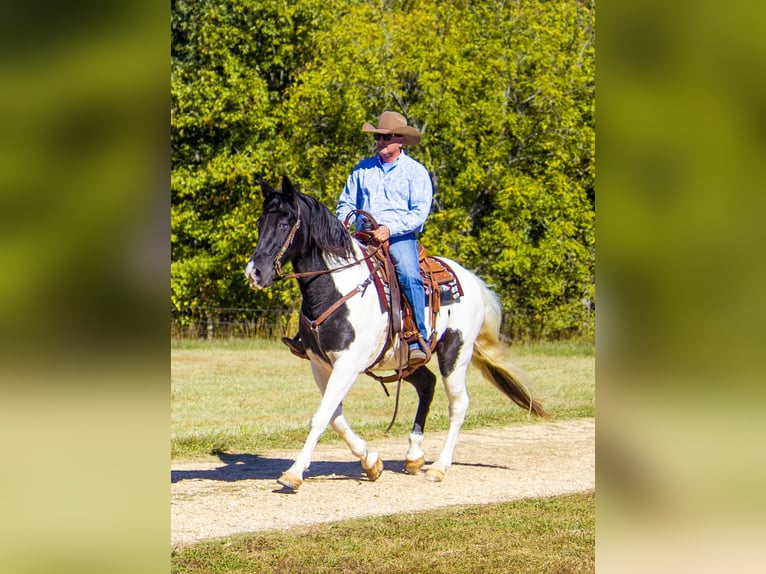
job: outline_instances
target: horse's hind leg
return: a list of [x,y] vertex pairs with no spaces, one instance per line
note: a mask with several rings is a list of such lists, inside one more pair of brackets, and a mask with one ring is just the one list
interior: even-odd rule
[[405,379],[415,387],[419,399],[417,411],[411,432],[409,436],[409,447],[406,454],[405,471],[409,474],[418,474],[425,463],[425,455],[422,449],[422,444],[424,437],[425,422],[430,408],[434,393],[436,377],[430,370],[423,366],[416,370]]
[[469,404],[469,399],[466,386],[466,374],[471,355],[470,349],[466,350],[461,332],[447,329],[437,347],[440,371],[443,378],[449,406],[449,430],[439,457],[429,468],[426,473],[428,479],[438,482],[442,480],[446,471],[452,463],[454,451],[458,438]]

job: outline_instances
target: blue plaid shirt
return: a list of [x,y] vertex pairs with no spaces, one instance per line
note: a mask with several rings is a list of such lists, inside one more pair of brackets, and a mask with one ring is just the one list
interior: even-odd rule
[[358,163],[349,176],[338,203],[336,213],[339,219],[344,220],[348,213],[355,209],[365,210],[373,216],[379,225],[384,225],[389,228],[391,237],[422,231],[426,219],[430,211],[433,193],[430,176],[423,165],[402,152],[392,164],[383,164],[378,155],[366,158]]

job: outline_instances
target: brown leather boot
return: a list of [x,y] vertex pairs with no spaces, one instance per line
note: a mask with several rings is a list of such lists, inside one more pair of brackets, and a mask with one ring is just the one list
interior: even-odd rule
[[421,336],[418,336],[418,346],[409,347],[409,365],[414,366],[424,364],[430,360],[431,356],[430,349]]
[[427,355],[421,348],[417,347],[409,350],[409,364],[414,366],[415,365],[422,364],[426,363],[428,359]]
[[300,332],[292,338],[282,337],[281,340],[288,348],[292,354],[302,359],[308,359],[305,348],[300,338]]

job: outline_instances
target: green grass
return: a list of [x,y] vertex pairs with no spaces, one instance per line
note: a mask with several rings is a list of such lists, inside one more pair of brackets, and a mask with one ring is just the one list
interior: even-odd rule
[[[171,455],[175,458],[196,458],[220,451],[256,452],[268,449],[299,449],[306,437],[311,416],[318,405],[320,397],[310,373],[308,362],[293,357],[281,343],[263,340],[234,339],[225,341],[174,341],[171,350]],[[545,343],[515,346],[510,350],[514,363],[527,373],[535,385],[535,393],[557,420],[595,416],[595,358],[592,344]],[[365,439],[382,438],[393,413],[395,384],[388,385],[392,397],[386,396],[379,383],[363,374],[344,401],[344,413],[354,429]],[[511,424],[529,421],[527,413],[510,402],[472,367],[467,378],[471,403],[463,429]],[[398,419],[390,434],[403,437],[409,432],[417,405],[417,394],[409,384],[403,382]],[[425,431],[445,430],[448,425],[446,397],[439,381]],[[320,439],[326,443],[340,440],[330,430]]]
[[510,572],[522,574],[591,573],[595,571],[595,492],[589,492],[498,504],[450,507],[433,511],[360,519],[292,529],[288,532],[275,532],[241,535],[180,548],[174,551],[171,560],[171,572],[178,574],[255,572],[262,573],[403,573],[420,572],[439,573]]

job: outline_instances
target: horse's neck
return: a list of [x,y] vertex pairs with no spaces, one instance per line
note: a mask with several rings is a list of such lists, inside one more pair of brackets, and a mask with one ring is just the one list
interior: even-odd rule
[[[300,278],[299,284],[303,301],[302,305],[303,311],[309,318],[315,318],[363,280],[358,278],[362,273],[362,267],[366,265],[362,260],[364,256],[359,247],[355,244],[354,258],[361,263],[341,271]],[[315,253],[307,253],[293,261],[293,267],[297,273],[319,272],[344,266],[354,260],[338,259]]]

